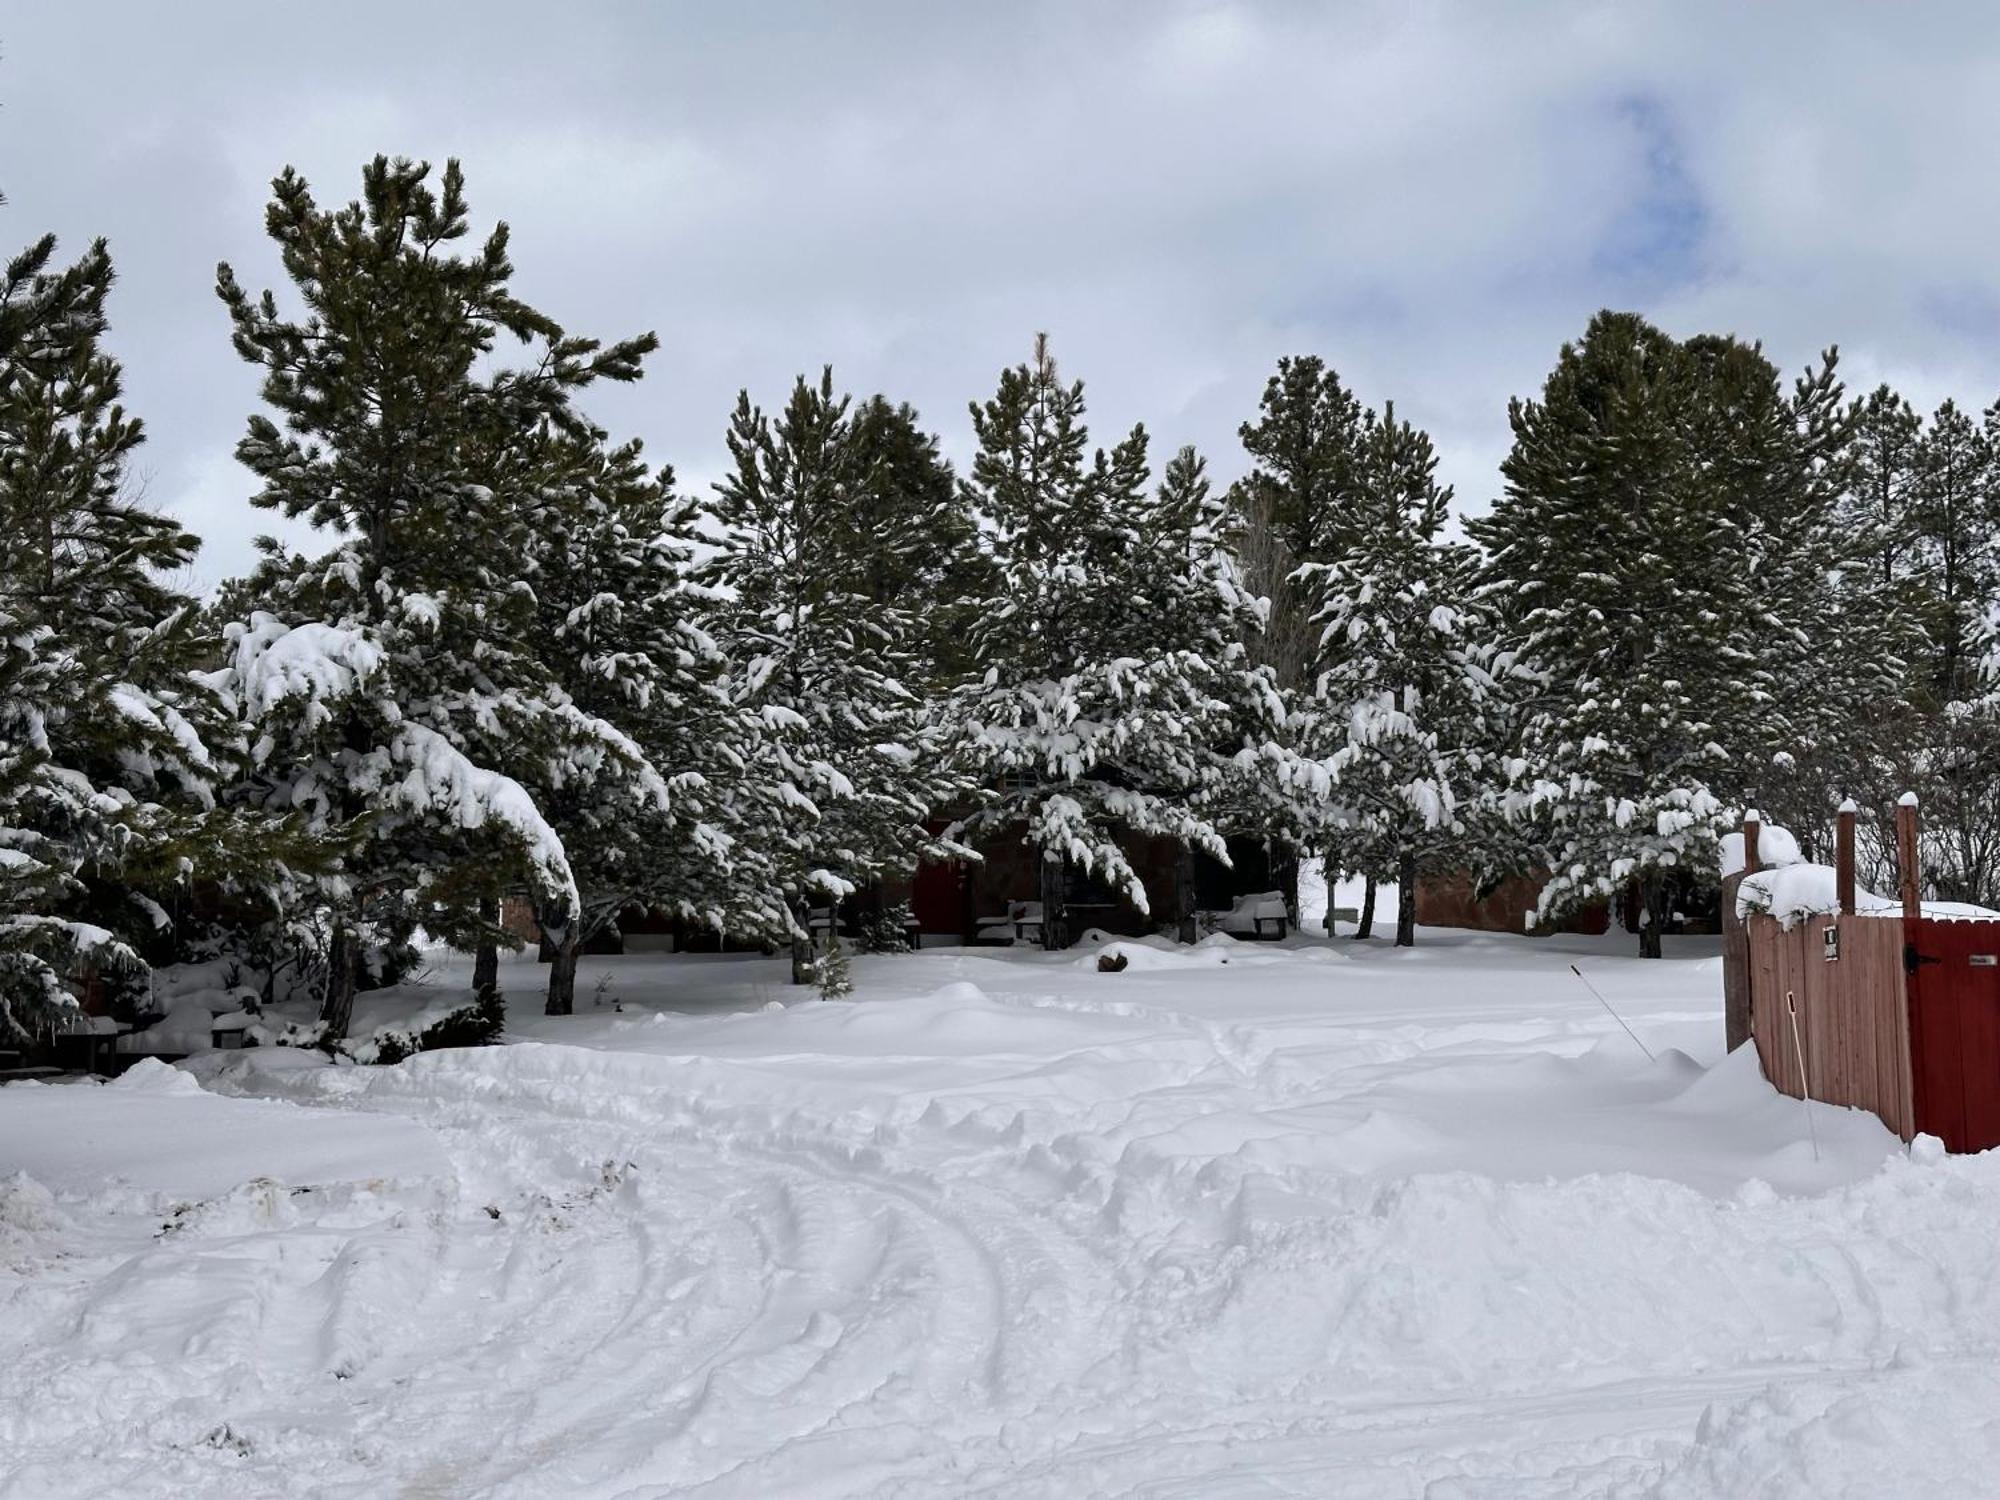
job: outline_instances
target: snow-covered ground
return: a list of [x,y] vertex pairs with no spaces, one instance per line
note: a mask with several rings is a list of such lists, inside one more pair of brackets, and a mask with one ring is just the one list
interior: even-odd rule
[[[2000,1450],[2000,1160],[1905,1152],[1870,1116],[1821,1110],[1816,1159],[1801,1105],[1771,1093],[1745,1054],[1718,1065],[1721,996],[1713,950],[1674,940],[1665,963],[1626,957],[1629,941],[1427,934],[1414,953],[1373,945],[1133,947],[1124,973],[1099,973],[1095,948],[1063,955],[947,950],[859,962],[852,1002],[798,1001],[776,961],[652,958],[585,962],[577,1017],[541,1019],[533,963],[510,966],[514,1045],[338,1070],[279,1049],[141,1066],[118,1084],[0,1088],[0,1496],[1229,1496],[1992,1495]],[[1635,1028],[1650,1061],[1566,967],[1574,960]]]

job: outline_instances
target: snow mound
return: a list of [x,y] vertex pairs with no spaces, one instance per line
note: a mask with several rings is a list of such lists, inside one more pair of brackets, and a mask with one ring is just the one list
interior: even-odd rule
[[[1759,824],[1759,864],[1764,868],[1789,866],[1803,863],[1804,857],[1796,838],[1788,829],[1776,824]],[[1742,872],[1745,867],[1743,834],[1740,830],[1724,835],[1718,842],[1720,873],[1723,878]]]
[[122,1092],[166,1096],[200,1096],[203,1092],[200,1083],[192,1076],[153,1057],[144,1057],[107,1086]]

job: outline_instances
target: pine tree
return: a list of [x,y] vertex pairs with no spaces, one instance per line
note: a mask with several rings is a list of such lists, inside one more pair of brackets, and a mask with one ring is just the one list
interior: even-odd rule
[[[1363,419],[1363,406],[1320,357],[1307,355],[1281,358],[1261,397],[1259,418],[1242,426],[1239,434],[1253,467],[1229,494],[1235,519],[1232,539],[1249,593],[1266,601],[1261,623],[1247,638],[1255,660],[1271,667],[1281,692],[1299,702],[1310,695],[1318,647],[1312,600],[1301,584],[1300,569],[1337,563],[1350,539]],[[1263,837],[1270,847],[1276,875],[1296,919],[1298,861],[1302,850],[1315,847],[1324,852],[1333,831],[1332,811],[1317,797],[1281,800],[1263,826],[1245,830]]]
[[[2000,408],[1990,409],[1980,425],[1948,400],[1935,412],[1916,443],[1907,540],[1913,566],[1900,600],[1920,632],[1908,651],[1912,668],[1906,690],[1910,710],[1895,722],[1904,732],[1884,757],[1903,787],[1917,788],[1926,810],[1925,866],[1939,895],[1977,902],[2000,899],[2000,820],[1994,793],[2000,763],[2000,703],[1993,694],[1996,632],[2000,632]],[[1872,790],[1878,828],[1888,829],[1892,795],[1885,778]]]
[[1742,550],[1734,569],[1747,580],[1755,612],[1745,615],[1742,647],[1768,679],[1768,690],[1742,722],[1725,725],[1732,766],[1717,788],[1733,805],[1753,805],[1798,833],[1810,851],[1831,855],[1819,841],[1839,801],[1854,790],[1853,774],[1868,752],[1868,728],[1900,692],[1902,633],[1877,570],[1882,560],[1880,533],[1852,526],[1857,415],[1843,400],[1833,350],[1785,391],[1778,372],[1759,348],[1730,338],[1704,337],[1686,342],[1702,384],[1693,448],[1708,460],[1701,476],[1739,521]]
[[[323,1016],[333,1037],[344,1032],[362,922],[391,919],[415,889],[437,894],[425,919],[449,937],[476,931],[501,869],[490,841],[466,838],[502,803],[513,809],[512,837],[537,853],[515,867],[540,890],[543,928],[559,947],[582,918],[560,841],[544,848],[546,824],[523,789],[584,778],[658,788],[658,777],[625,735],[575,708],[534,653],[535,594],[521,579],[539,512],[531,451],[549,430],[585,441],[592,429],[571,403],[596,380],[632,381],[656,342],[650,334],[610,345],[572,335],[513,295],[504,224],[468,255],[453,251],[470,230],[461,170],[451,161],[434,187],[428,165],[378,157],[364,170],[361,200],[326,211],[291,169],[276,178],[266,221],[304,314],[283,314],[273,292],[250,297],[226,264],[217,273],[238,353],[264,370],[263,396],[282,422],[254,414],[236,456],[264,482],[252,503],[333,531],[340,540],[326,557],[310,561],[272,551],[255,579],[235,593],[292,631],[317,629],[381,659],[303,718],[281,719],[288,738],[263,758],[249,795],[271,804],[310,801],[320,822],[339,827],[379,811],[384,764],[465,792],[454,810],[414,794],[324,891],[335,961]],[[497,361],[502,338],[531,347],[532,359],[516,368]],[[271,628],[253,618],[237,634],[263,641]]]
[[291,817],[311,835],[349,852],[315,884],[327,911],[328,983],[320,1020],[328,1043],[346,1037],[364,945],[374,921],[392,928],[416,895],[429,898],[428,922],[460,920],[491,868],[516,870],[542,902],[578,907],[578,892],[560,839],[519,782],[473,762],[444,734],[408,712],[423,699],[400,680],[396,669],[411,653],[391,651],[371,627],[313,621],[295,625],[259,611],[226,631],[227,664],[210,679],[254,740],[235,792],[249,807]]
[[1395,875],[1400,887],[1396,945],[1414,944],[1417,878],[1474,864],[1467,825],[1483,774],[1484,724],[1495,668],[1482,611],[1470,598],[1476,557],[1472,549],[1441,540],[1452,492],[1435,481],[1437,460],[1428,436],[1396,418],[1390,405],[1379,420],[1369,413],[1360,437],[1347,546],[1338,561],[1302,568],[1299,584],[1313,604],[1318,669],[1305,715],[1307,751],[1328,765],[1335,785],[1332,799],[1349,823],[1340,843],[1348,864]]
[[176,522],[145,510],[131,498],[128,468],[144,429],[121,405],[121,368],[101,346],[114,267],[101,240],[73,265],[52,269],[56,241],[47,237],[9,263],[0,290],[0,620],[0,1039],[53,1029],[76,1010],[67,984],[82,963],[113,971],[142,972],[141,953],[171,925],[163,904],[195,873],[217,880],[250,855],[249,842],[271,830],[214,812],[214,786],[225,774],[219,704],[192,672],[202,650],[193,603],[164,580],[190,563],[198,544]]
[[1147,895],[1119,845],[1124,834],[1159,835],[1226,860],[1219,815],[1244,801],[1243,782],[1267,773],[1260,743],[1245,744],[1243,722],[1272,701],[1268,675],[1256,673],[1241,635],[1258,608],[1236,578],[1198,462],[1191,453],[1178,457],[1160,494],[1151,493],[1144,429],[1088,461],[1082,385],[1063,383],[1042,337],[1031,363],[1004,372],[994,399],[972,411],[980,448],[967,483],[968,497],[994,537],[998,589],[973,632],[982,672],[959,693],[966,765],[992,794],[968,827],[1019,832],[1041,855],[1044,944],[1057,949],[1068,943],[1067,888],[1072,867],[1094,875],[1146,912]]
[[853,406],[845,436],[860,480],[855,495],[862,512],[856,536],[894,538],[894,545],[863,547],[860,559],[864,590],[878,607],[892,607],[916,617],[909,644],[915,655],[913,690],[925,689],[963,677],[970,669],[969,629],[980,600],[989,593],[990,558],[982,547],[953,471],[914,409],[878,394]]
[[[1125,623],[1126,649],[1136,655],[1177,652],[1190,667],[1189,680],[1205,687],[1194,734],[1208,736],[1204,750],[1231,753],[1228,762],[1196,754],[1183,777],[1192,808],[1224,835],[1264,836],[1272,826],[1298,826],[1301,806],[1320,807],[1329,787],[1321,768],[1302,761],[1287,731],[1288,707],[1273,666],[1257,659],[1266,602],[1250,593],[1230,541],[1236,520],[1227,498],[1214,493],[1203,458],[1185,446],[1163,468],[1159,486],[1141,524],[1142,553]],[[1176,885],[1178,935],[1184,943],[1196,940],[1195,843],[1182,841]]]
[[755,836],[790,915],[795,984],[810,982],[812,906],[824,901],[834,941],[839,903],[883,875],[907,873],[921,855],[953,852],[925,829],[925,819],[960,790],[923,697],[907,683],[928,672],[924,597],[909,590],[937,561],[932,509],[909,484],[912,467],[921,468],[921,447],[884,439],[877,410],[868,442],[856,442],[848,398],[835,396],[830,369],[815,386],[800,378],[775,422],[741,395],[727,439],[735,468],[717,487],[709,507],[710,529],[719,539],[700,576],[716,595],[715,628],[738,673],[736,700],[753,711],[762,730],[757,771],[767,788]]
[[573,1004],[575,961],[581,944],[634,905],[736,933],[779,930],[785,917],[770,901],[771,880],[751,839],[758,829],[746,786],[758,733],[750,712],[732,701],[725,657],[701,622],[702,602],[691,575],[695,514],[675,492],[672,470],[650,471],[636,442],[609,449],[598,433],[579,438],[545,434],[539,505],[526,567],[537,607],[534,652],[579,712],[626,735],[634,747],[625,760],[643,760],[665,780],[658,788],[614,758],[608,778],[591,767],[538,791],[538,801],[562,837],[581,889],[581,916],[553,957],[549,992],[559,1014]]
[[1913,567],[1912,546],[1915,470],[1922,422],[1907,401],[1885,384],[1853,403],[1848,414],[1853,438],[1848,460],[1850,482],[1839,508],[1839,523],[1851,538],[1854,549],[1869,561],[1872,578],[1887,589],[1908,577]]
[[1937,700],[1945,702],[1966,698],[1975,687],[1975,670],[1986,607],[2000,589],[2000,497],[1996,497],[1996,454],[1988,432],[1948,400],[1935,412],[1918,443],[1909,503],[1919,554],[1922,585],[1919,606],[1929,643],[1929,663]]
[[1768,709],[1777,679],[1762,663],[1758,640],[1776,626],[1760,609],[1749,571],[1745,513],[1710,476],[1713,467],[1691,438],[1703,429],[1704,380],[1690,351],[1634,315],[1601,313],[1578,344],[1565,346],[1539,400],[1510,404],[1514,446],[1503,466],[1507,492],[1490,514],[1468,527],[1487,550],[1485,597],[1501,612],[1512,644],[1543,677],[1545,692],[1523,717],[1516,811],[1543,819],[1551,877],[1540,900],[1544,913],[1639,884],[1641,952],[1658,957],[1675,872],[1707,869],[1734,757],[1726,742]]

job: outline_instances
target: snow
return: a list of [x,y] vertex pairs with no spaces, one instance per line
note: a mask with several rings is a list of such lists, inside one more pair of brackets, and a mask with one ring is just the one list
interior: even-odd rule
[[399,805],[419,814],[441,814],[454,826],[476,830],[490,820],[511,830],[521,841],[537,884],[544,894],[575,909],[579,901],[574,877],[560,837],[539,811],[529,793],[514,779],[475,764],[442,735],[421,725],[404,724],[389,748],[390,767],[382,770],[383,792]]
[[[1761,824],[1759,830],[1758,855],[1760,867],[1780,867],[1801,864],[1804,858],[1796,838],[1790,831],[1777,824]],[[1739,830],[1725,835],[1717,842],[1721,876],[1725,878],[1740,872],[1745,868],[1743,833]]]
[[[784,961],[697,956],[584,960],[575,1017],[541,1017],[532,960],[505,964],[512,1043],[362,1069],[275,1047],[141,1066],[117,1085],[0,1088],[0,1495],[909,1496],[1434,1496],[1985,1495],[2000,1452],[2000,1282],[1990,1272],[2000,1213],[2000,1158],[1904,1149],[1871,1115],[1816,1106],[1817,1155],[1798,1102],[1771,1091],[1747,1051],[1720,1060],[1721,984],[1714,940],[1670,939],[1667,961],[1627,958],[1627,941],[1425,933],[1414,951],[1343,940],[1116,942],[1129,966],[1107,974],[1083,951],[941,949],[855,961],[856,997],[822,1004],[783,984]],[[1574,961],[1659,1058],[1650,1062],[1566,967]]]
[[[1837,912],[1837,873],[1833,867],[1808,863],[1794,863],[1745,877],[1738,888],[1736,902],[1739,919],[1757,912],[1769,912],[1788,930],[1811,916]],[[2000,919],[2000,912],[1969,903],[1931,900],[1919,903],[1923,916],[1948,919]],[[1855,900],[1856,914],[1879,917],[1901,917],[1901,900],[1883,897],[1856,887]]]
[[9,1085],[0,1095],[0,1179],[22,1172],[65,1196],[83,1190],[99,1200],[150,1213],[168,1211],[175,1201],[196,1202],[230,1193],[282,1162],[288,1183],[304,1185],[395,1177],[444,1178],[449,1167],[431,1132],[415,1122],[384,1116],[333,1114],[281,1101],[226,1098],[205,1090],[193,1075],[146,1057],[111,1084]]
[[1206,914],[1217,931],[1230,935],[1252,937],[1258,935],[1260,922],[1283,922],[1290,917],[1281,892],[1272,891],[1238,896],[1227,911]]
[[226,685],[233,688],[250,718],[264,718],[275,705],[293,697],[306,698],[318,716],[326,714],[322,705],[344,699],[381,667],[383,650],[360,629],[317,622],[288,626],[276,617],[258,611],[236,638],[233,668]]
[[[1330,889],[1320,860],[1308,859],[1300,862],[1299,889],[1300,927],[1303,932],[1316,935],[1324,931],[1328,910],[1346,911],[1356,915],[1337,920],[1337,927],[1350,935],[1365,901],[1366,883],[1362,876],[1338,876]],[[1375,908],[1378,935],[1393,933],[1399,895],[1396,881],[1382,881],[1377,886]]]

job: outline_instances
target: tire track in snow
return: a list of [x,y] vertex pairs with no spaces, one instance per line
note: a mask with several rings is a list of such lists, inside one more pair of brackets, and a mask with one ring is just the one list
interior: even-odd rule
[[[637,1166],[612,1195],[565,1210],[596,1244],[607,1220],[636,1245],[656,1239],[663,1223],[710,1241],[707,1265],[756,1265],[754,1305],[710,1281],[693,1300],[718,1327],[670,1327],[673,1300],[657,1297],[665,1266],[685,1280],[687,1252],[653,1245],[626,1255],[628,1287],[562,1290],[559,1257],[532,1279],[550,1293],[456,1358],[418,1360],[416,1378],[435,1384],[454,1362],[469,1376],[502,1344],[534,1350],[533,1395],[521,1400],[521,1432],[506,1439],[503,1455],[433,1466],[418,1485],[475,1482],[488,1494],[547,1493],[548,1482],[593,1486],[643,1471],[648,1483],[699,1484],[720,1478],[782,1437],[809,1438],[894,1386],[892,1402],[942,1411],[1007,1403],[1024,1359],[1044,1364],[1055,1351],[1044,1343],[1025,1356],[1015,1335],[1025,1326],[1069,1327],[1088,1251],[1051,1248],[1019,1221],[1017,1198],[980,1206],[913,1171],[890,1171],[878,1149],[834,1145],[808,1125],[731,1129],[718,1150],[714,1120],[683,1109],[654,1110],[647,1129],[634,1130],[632,1079],[610,1100],[558,1088],[564,1070],[537,1071],[539,1048],[496,1054],[521,1066],[500,1090],[481,1080],[428,1077],[423,1093],[376,1087],[344,1098],[349,1107],[404,1109],[439,1130],[465,1178],[486,1185],[512,1180],[517,1197],[607,1145]],[[496,1163],[494,1136],[537,1141],[527,1159]],[[706,1434],[750,1428],[758,1442],[736,1454]],[[496,1130],[500,1097],[532,1131]],[[454,1093],[481,1098],[475,1118],[455,1122]],[[681,1070],[652,1059],[644,1070],[671,1081]],[[688,1220],[691,1199],[706,1204],[707,1217]],[[591,1453],[587,1474],[565,1454]],[[911,1349],[926,1351],[915,1370],[907,1368]]]

